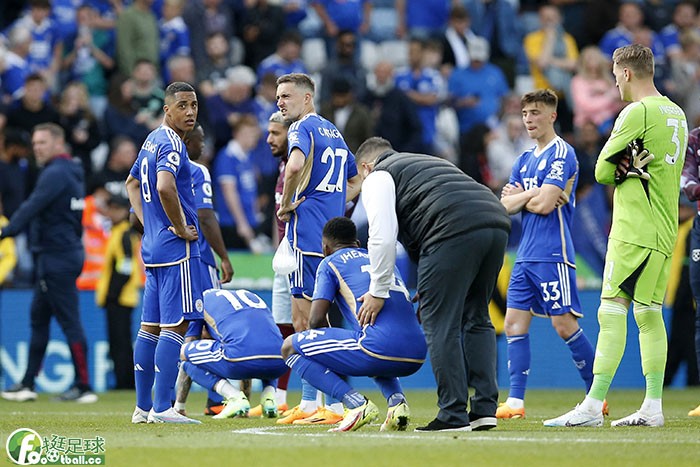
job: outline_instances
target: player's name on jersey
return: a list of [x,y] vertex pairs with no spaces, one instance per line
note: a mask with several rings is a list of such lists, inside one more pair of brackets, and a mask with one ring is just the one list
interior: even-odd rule
[[342,138],[342,136],[338,129],[333,128],[333,129],[321,127],[318,127],[318,130],[321,135],[330,138]]
[[660,112],[666,114],[679,115],[683,115],[683,114],[682,110],[678,107],[676,106],[660,105],[658,107]]
[[346,252],[345,252],[338,256],[343,262],[344,264],[348,262],[349,260],[357,258],[369,258],[368,254],[355,250],[350,250]]

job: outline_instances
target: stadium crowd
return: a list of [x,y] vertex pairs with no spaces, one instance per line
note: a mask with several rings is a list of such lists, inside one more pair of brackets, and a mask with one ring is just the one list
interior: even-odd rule
[[[288,73],[307,73],[315,79],[317,112],[337,127],[352,153],[370,136],[384,137],[399,152],[425,153],[446,159],[498,195],[508,182],[516,157],[534,145],[522,123],[520,95],[533,89],[554,89],[558,98],[556,133],[575,148],[580,166],[574,247],[598,276],[602,274],[611,215],[609,192],[594,178],[594,164],[623,104],[610,69],[614,49],[636,43],[648,46],[655,53],[654,85],[685,111],[690,129],[700,125],[700,15],[695,1],[469,0],[30,0],[26,2],[5,0],[0,9],[0,226],[8,220],[33,190],[40,172],[30,146],[32,131],[37,124],[54,123],[63,128],[71,156],[81,160],[85,174],[85,208],[83,217],[85,260],[77,287],[92,291],[99,283],[112,224],[120,223],[109,210],[123,206],[127,195],[124,183],[146,137],[162,123],[166,85],[177,80],[193,85],[200,104],[198,119],[207,136],[200,162],[211,169],[214,205],[226,248],[271,253],[279,240],[275,220],[275,187],[280,167],[267,142],[268,120],[277,109],[277,78]],[[26,233],[15,238],[15,254],[0,255],[0,286],[27,286],[33,284],[33,266]],[[695,209],[686,202],[680,220],[692,219]],[[519,229],[515,221],[509,245],[517,245]],[[698,383],[697,371],[687,381]],[[140,277],[128,282],[137,287]]]

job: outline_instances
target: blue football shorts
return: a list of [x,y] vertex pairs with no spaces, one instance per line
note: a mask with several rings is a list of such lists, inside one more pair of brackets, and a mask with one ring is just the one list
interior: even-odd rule
[[299,250],[294,249],[297,261],[297,269],[290,274],[289,278],[291,295],[296,298],[304,298],[312,300],[315,283],[316,272],[323,258],[319,256],[302,254]]
[[277,358],[242,358],[236,361],[226,360],[224,356],[224,347],[220,341],[209,339],[203,339],[184,344],[183,349],[185,360],[202,369],[223,378],[234,379],[252,379],[273,380],[285,373],[288,369],[281,356]]
[[581,308],[577,289],[575,268],[563,263],[537,262],[518,262],[513,268],[507,293],[507,307],[531,312],[533,315],[547,317],[571,313],[578,317],[582,317]]
[[[308,330],[292,335],[292,343],[297,353],[319,364],[340,375],[353,376],[382,377],[401,377],[413,374],[421,367],[422,363],[401,361],[396,359],[381,358],[378,354],[370,355],[360,346],[360,340],[363,334],[362,332],[339,328],[321,328]],[[387,355],[394,353],[389,351]]]
[[154,267],[147,267],[141,320],[142,324],[165,327],[173,327],[178,325],[184,320],[192,320],[203,319],[203,307],[200,268],[200,262],[197,257],[172,266]]

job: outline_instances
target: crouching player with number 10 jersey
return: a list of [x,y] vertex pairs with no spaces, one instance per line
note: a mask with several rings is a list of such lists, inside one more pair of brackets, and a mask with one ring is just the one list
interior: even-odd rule
[[[409,410],[398,379],[416,372],[424,361],[427,349],[424,335],[417,320],[407,291],[400,277],[398,269],[394,269],[394,285],[375,324],[361,327],[357,319],[358,301],[369,290],[370,278],[370,263],[367,251],[359,248],[354,222],[344,217],[335,217],[324,226],[322,244],[325,257],[319,266],[317,273],[308,330],[294,334],[285,340],[282,350],[287,365],[316,388],[343,402],[348,410],[339,425],[329,431],[353,431],[378,418],[378,410],[375,404],[356,391],[338,375],[373,377],[388,402],[388,415],[380,430],[405,430],[409,420]],[[352,329],[328,328],[327,313],[334,300]]]
[[223,397],[225,406],[214,418],[246,417],[251,406],[244,393],[228,382],[227,378],[239,380],[257,378],[262,380],[263,388],[261,404],[263,415],[270,418],[277,417],[277,406],[275,400],[276,379],[288,370],[279,351],[282,345],[282,336],[272,317],[271,311],[260,297],[247,290],[229,290],[211,289],[204,292],[204,317],[206,329],[213,339],[195,340],[184,345],[181,352],[182,366],[187,374],[196,382],[206,388],[217,392]]
[[166,87],[163,124],[151,133],[143,144],[126,182],[129,199],[136,215],[144,227],[142,255],[146,270],[146,276],[141,323],[134,348],[134,366],[137,404],[132,419],[132,423],[201,423],[175,412],[171,404],[171,397],[178,371],[178,358],[189,320],[202,318],[202,306],[199,269],[200,257],[197,226],[198,222],[194,199],[189,159],[182,139],[194,126],[197,116],[197,98],[193,88],[188,83],[176,82]]

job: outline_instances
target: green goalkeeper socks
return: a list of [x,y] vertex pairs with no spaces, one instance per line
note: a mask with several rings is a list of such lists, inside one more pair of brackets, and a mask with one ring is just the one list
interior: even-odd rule
[[593,398],[601,401],[605,399],[611,383],[622,358],[626,343],[627,321],[627,307],[620,303],[603,299],[598,311],[598,318],[600,326],[593,369],[594,379],[588,395]]
[[647,306],[634,303],[634,316],[639,329],[639,338],[642,368],[646,381],[646,399],[662,399],[664,372],[667,356],[667,337],[660,305]]

